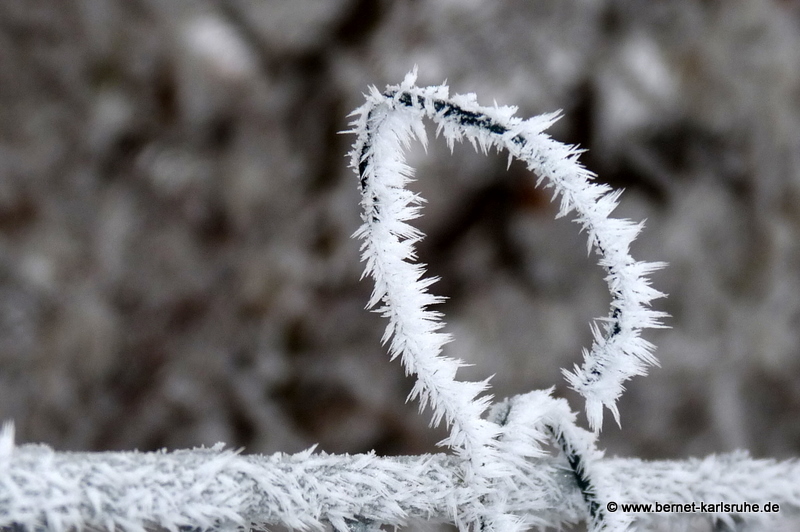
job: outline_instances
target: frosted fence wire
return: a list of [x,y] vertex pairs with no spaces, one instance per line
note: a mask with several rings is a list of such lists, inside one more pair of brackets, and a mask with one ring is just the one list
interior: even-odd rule
[[[455,458],[441,454],[415,457],[379,457],[372,455],[331,455],[307,452],[291,455],[242,455],[221,448],[188,450],[165,453],[60,453],[41,445],[25,445],[10,449],[6,441],[0,467],[0,526],[59,531],[76,528],[141,530],[158,526],[174,530],[180,527],[223,530],[254,524],[307,528],[332,524],[345,530],[355,521],[402,525],[413,518],[449,522],[461,496],[469,498],[463,487]],[[604,459],[595,464],[619,489],[620,503],[763,502],[778,502],[781,518],[800,515],[800,464],[796,461],[755,460],[743,453],[680,461],[645,461],[619,458]],[[524,512],[527,500],[545,497],[552,509],[534,516],[554,525],[585,519],[585,506],[571,473],[550,457],[534,461],[552,476],[543,493],[508,492],[509,506]],[[674,514],[639,514],[642,520],[669,520]],[[764,519],[764,515],[751,514],[745,519]]]
[[[402,524],[413,518],[437,521],[453,521],[453,511],[473,498],[472,490],[461,481],[456,457],[442,455],[382,458],[371,454],[350,456],[307,452],[291,455],[242,455],[221,448],[188,450],[165,453],[58,453],[43,445],[24,445],[3,456],[0,478],[0,526],[20,526],[25,529],[62,531],[74,528],[141,530],[155,525],[174,530],[180,527],[227,530],[252,524],[285,526],[295,528],[318,528],[328,524],[345,531],[354,521]],[[570,517],[574,521],[582,517],[582,500],[569,471],[559,469],[553,460],[542,460],[541,467],[550,473],[552,481],[541,487],[540,493],[511,493],[512,506],[524,512],[526,500],[546,498],[557,514],[539,516],[554,521]]]

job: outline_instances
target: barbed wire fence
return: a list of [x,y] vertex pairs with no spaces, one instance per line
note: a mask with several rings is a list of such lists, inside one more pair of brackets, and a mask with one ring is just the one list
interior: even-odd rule
[[[299,454],[247,455],[218,446],[212,448],[152,453],[60,453],[41,445],[15,446],[13,425],[6,424],[0,434],[0,527],[11,530],[233,530],[279,526],[295,529],[377,530],[384,526],[405,526],[417,520],[454,523],[460,530],[516,530],[555,527],[586,521],[591,531],[633,529],[657,520],[680,521],[701,512],[717,529],[742,530],[796,517],[800,508],[800,464],[796,461],[755,460],[744,452],[680,461],[649,461],[604,457],[595,445],[606,407],[620,423],[616,402],[626,381],[657,362],[640,331],[660,326],[664,314],[650,308],[650,301],[663,295],[649,286],[647,275],[664,264],[634,261],[628,249],[643,225],[610,217],[620,194],[593,180],[577,159],[580,150],[554,141],[543,131],[557,119],[557,113],[521,120],[513,107],[480,107],[473,95],[450,95],[446,86],[418,88],[414,71],[399,85],[369,92],[366,103],[354,112],[353,131],[357,138],[350,156],[362,195],[362,257],[376,285],[369,304],[389,320],[384,338],[392,360],[399,357],[406,372],[417,377],[410,397],[432,410],[432,426],[445,422],[451,433],[441,444],[450,452],[420,456],[332,455],[308,450]],[[533,391],[492,404],[488,381],[466,382],[454,379],[463,362],[443,356],[442,315],[428,308],[442,300],[426,290],[436,279],[424,279],[425,265],[415,263],[415,246],[423,234],[407,223],[419,215],[420,198],[406,188],[414,170],[406,165],[403,150],[414,138],[426,145],[425,118],[433,121],[450,146],[465,139],[485,152],[495,147],[526,163],[532,174],[560,200],[559,217],[573,213],[605,271],[611,299],[609,314],[592,325],[594,344],[584,352],[584,365],[564,374],[572,387],[584,397],[591,432],[580,428],[566,400],[552,397],[552,390]],[[550,455],[545,443],[553,443],[559,453]]]

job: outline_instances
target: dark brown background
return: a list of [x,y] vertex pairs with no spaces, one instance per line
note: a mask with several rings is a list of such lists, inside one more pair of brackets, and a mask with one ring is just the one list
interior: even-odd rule
[[[357,181],[345,159],[352,136],[337,135],[369,85],[396,83],[417,63],[422,85],[448,81],[453,91],[478,93],[481,103],[519,104],[521,117],[563,108],[565,117],[551,130],[557,139],[590,149],[583,162],[605,182],[627,189],[618,214],[649,221],[633,252],[637,258],[671,263],[653,282],[670,296],[656,305],[671,314],[669,330],[648,332],[663,366],[648,377],[633,379],[621,403],[623,431],[607,422],[600,444],[615,454],[676,458],[748,447],[757,456],[789,457],[800,452],[800,10],[792,1],[514,0],[326,0],[193,2],[172,0],[2,0],[0,15],[0,418],[15,420],[20,442],[43,442],[63,450],[181,448],[223,441],[251,452],[298,451],[316,442],[331,452],[419,453],[431,450],[444,433],[427,429],[428,417],[403,401],[412,384],[379,344],[382,320],[363,310],[371,285],[359,281]],[[580,348],[589,344],[589,318],[607,313],[608,298],[601,275],[574,224],[558,219],[547,195],[531,187],[524,169],[458,146],[454,157],[436,142],[427,155],[416,149],[409,154],[428,204],[420,224],[429,235],[419,253],[443,279],[433,291],[451,297],[442,308],[456,340],[447,351],[476,365],[462,376],[477,379],[493,374],[497,396],[554,386],[578,410],[584,403],[567,389],[558,371],[580,360]]]

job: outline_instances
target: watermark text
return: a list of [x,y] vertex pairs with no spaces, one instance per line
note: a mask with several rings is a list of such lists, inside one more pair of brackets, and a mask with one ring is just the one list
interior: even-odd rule
[[741,514],[764,513],[780,513],[780,505],[774,502],[758,503],[742,502],[738,503],[720,502],[698,502],[694,501],[690,503],[663,503],[659,502],[647,503],[619,503],[611,501],[606,504],[606,508],[609,512],[640,513],[724,513]]

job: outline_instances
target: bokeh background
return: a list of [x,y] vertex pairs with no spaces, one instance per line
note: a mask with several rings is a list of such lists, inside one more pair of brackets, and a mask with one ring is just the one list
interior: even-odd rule
[[[626,189],[617,215],[648,222],[633,251],[638,259],[671,263],[653,276],[654,286],[670,295],[654,306],[671,314],[670,329],[646,332],[663,366],[631,381],[621,403],[622,431],[608,420],[599,443],[612,454],[650,458],[675,458],[748,448],[754,455],[784,458],[800,454],[800,2],[785,0],[291,0],[3,0],[0,4],[0,418],[15,420],[20,442],[43,442],[63,451],[180,448],[224,442],[254,452],[298,451],[316,443],[329,452],[418,453],[432,451],[445,433],[427,428],[429,417],[403,401],[413,384],[379,344],[384,322],[364,308],[370,291],[352,234],[359,226],[357,179],[348,166],[348,113],[362,103],[367,86],[397,83],[416,63],[421,85],[448,82],[453,92],[476,92],[481,103],[518,104],[520,117],[564,109],[552,136],[588,149],[582,160],[604,182]],[[468,145],[448,148],[435,141],[426,155],[419,147],[408,154],[425,199],[421,258],[441,280],[432,291],[450,298],[441,306],[454,339],[447,352],[475,364],[461,376],[475,380],[492,375],[497,397],[552,386],[579,411],[584,404],[565,384],[559,370],[577,363],[590,340],[589,320],[609,312],[603,275],[573,222],[554,219],[556,208],[516,163],[507,172],[505,155],[477,156]]]

